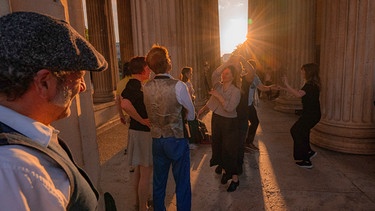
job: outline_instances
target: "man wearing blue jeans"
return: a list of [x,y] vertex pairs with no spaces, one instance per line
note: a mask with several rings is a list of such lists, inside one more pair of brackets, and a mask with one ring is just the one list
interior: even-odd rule
[[148,81],[143,88],[145,105],[151,125],[151,135],[153,139],[153,166],[154,170],[153,177],[153,202],[155,211],[166,211],[164,203],[169,170],[171,165],[174,179],[176,184],[177,211],[191,211],[191,205],[190,165],[190,154],[188,138],[184,134],[184,125],[185,120],[194,120],[195,116],[195,109],[185,84],[181,81],[173,78],[169,73],[171,69],[171,61],[167,50],[165,47],[154,45],[148,53],[146,57],[146,61],[149,67],[156,75],[154,79]]

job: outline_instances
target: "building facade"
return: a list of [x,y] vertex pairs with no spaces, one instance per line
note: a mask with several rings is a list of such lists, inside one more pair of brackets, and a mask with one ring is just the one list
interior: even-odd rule
[[[311,134],[311,142],[319,146],[340,152],[360,154],[375,154],[375,38],[375,14],[375,0],[337,0],[333,1],[315,0],[304,1],[296,0],[248,0],[249,13],[248,40],[237,50],[247,58],[255,58],[262,69],[273,68],[274,82],[278,84],[281,75],[287,75],[293,87],[300,87],[303,83],[298,72],[302,64],[312,62],[320,63],[322,84],[321,96],[322,118]],[[157,0],[152,1],[140,0],[117,0],[117,6],[121,64],[135,55],[145,55],[154,44],[164,45],[169,49],[172,59],[172,75],[178,79],[181,67],[190,66],[194,68],[193,83],[197,93],[197,105],[203,104],[208,96],[207,92],[210,87],[210,76],[213,69],[220,65],[220,50],[218,0],[197,1]],[[79,164],[83,165],[96,184],[99,176],[99,155],[95,136],[118,122],[115,100],[116,83],[119,79],[119,68],[116,51],[112,2],[107,0],[91,0],[86,2],[89,41],[104,55],[110,65],[106,72],[88,74],[86,79],[88,87],[93,91],[80,94],[72,105],[72,116],[53,125],[60,130],[62,137],[69,137],[68,141]],[[68,21],[78,32],[85,34],[83,2],[75,0],[38,0],[38,4],[29,0],[0,0],[0,15],[18,11],[33,11],[48,14]],[[301,107],[300,101],[283,92],[276,100],[275,109],[284,112],[293,112]]]

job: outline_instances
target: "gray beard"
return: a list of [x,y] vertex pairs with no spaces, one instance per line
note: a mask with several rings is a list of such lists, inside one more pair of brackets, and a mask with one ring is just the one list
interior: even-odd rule
[[72,95],[72,90],[68,90],[70,89],[66,86],[61,86],[58,88],[58,92],[57,95],[51,100],[51,104],[52,103],[56,105],[61,107],[65,107],[70,103]]

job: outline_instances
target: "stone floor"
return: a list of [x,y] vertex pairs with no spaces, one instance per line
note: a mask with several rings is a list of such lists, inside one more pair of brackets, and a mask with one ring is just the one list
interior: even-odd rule
[[[259,152],[245,155],[244,173],[240,177],[240,185],[238,190],[232,193],[226,192],[227,185],[220,185],[220,176],[214,173],[214,168],[209,168],[209,161],[211,154],[210,145],[201,145],[196,149],[191,151],[192,211],[198,211],[202,210],[209,211],[288,210],[375,210],[375,156],[367,156],[338,153],[314,146],[311,147],[319,153],[313,160],[314,168],[310,170],[301,168],[295,165],[292,155],[292,139],[289,133],[290,128],[297,118],[294,114],[281,113],[272,109],[274,102],[261,100],[257,108],[260,121],[255,143],[260,148]],[[127,129],[123,124],[118,124],[98,136],[101,165],[101,180],[100,189],[101,193],[109,192],[113,195],[118,211],[134,211],[135,197],[132,182],[134,178],[127,164],[127,155],[123,154],[126,146]],[[166,206],[168,211],[175,211],[174,181],[171,176],[167,187]],[[203,118],[209,128],[210,114]]]

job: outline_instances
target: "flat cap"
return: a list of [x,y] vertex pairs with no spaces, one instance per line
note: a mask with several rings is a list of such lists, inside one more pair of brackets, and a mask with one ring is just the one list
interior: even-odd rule
[[36,68],[53,70],[78,71],[82,70],[95,71],[101,71],[107,69],[108,64],[102,55],[84,38],[66,22],[49,16],[32,12],[16,12],[4,16],[0,18],[0,63],[14,65],[23,65]]

